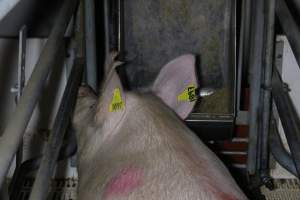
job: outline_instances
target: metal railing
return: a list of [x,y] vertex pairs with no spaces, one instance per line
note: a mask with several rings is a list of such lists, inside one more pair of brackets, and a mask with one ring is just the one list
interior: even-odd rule
[[49,187],[51,182],[51,178],[55,170],[56,164],[63,141],[64,137],[70,122],[72,115],[72,111],[74,107],[76,100],[77,92],[81,81],[83,69],[83,64],[77,61],[74,65],[72,70],[63,95],[61,102],[54,124],[53,129],[51,132],[49,140],[45,147],[42,160],[32,190],[29,200],[39,200],[46,199],[48,194]]
[[58,56],[59,51],[58,51],[63,43],[64,37],[65,32],[74,13],[76,9],[78,1],[76,0],[65,0],[58,15],[54,26],[47,42],[36,65],[32,74],[25,88],[24,89],[23,94],[16,109],[12,115],[12,118],[10,118],[0,141],[0,187],[2,187],[4,181],[14,156],[16,154],[24,133],[32,114],[35,107],[42,94],[42,92],[48,76],[50,72],[53,67]]
[[[276,160],[285,168],[293,174],[299,178],[300,176],[300,120],[297,112],[289,95],[289,91],[288,87],[282,80],[278,71],[274,69],[272,80],[272,92],[273,96],[284,131],[291,153],[287,153],[283,147],[277,132],[274,128],[270,136],[270,142],[272,145],[270,147],[272,153]],[[298,65],[300,68],[300,27],[287,4],[286,0],[276,0],[276,14],[279,20],[281,26],[290,44]],[[295,7],[296,11],[300,14],[300,5],[299,1],[291,0],[289,3]]]
[[[295,13],[291,12],[290,4],[294,5],[297,12],[300,12],[300,5],[299,1],[292,1],[287,4],[286,0],[251,1],[245,0],[244,2],[240,49],[240,66],[249,65],[250,77],[249,81],[250,85],[249,133],[248,157],[247,168],[249,176],[255,176],[259,175],[262,183],[268,185],[267,181],[263,180],[268,177],[269,167],[269,147],[275,159],[288,170],[293,174],[299,177],[300,169],[300,122],[299,117],[288,94],[277,70],[273,70],[273,66],[275,39],[275,12],[277,16],[284,32],[288,39],[299,66],[300,66],[300,26],[294,17]],[[271,92],[276,105],[288,142],[292,154],[288,154],[280,144],[279,137],[273,133],[274,127],[270,132]],[[250,56],[249,61],[245,58],[249,55],[245,55],[246,50],[245,44],[246,28],[250,26],[251,35],[247,37],[250,38]],[[253,15],[251,23],[246,21],[247,13],[250,9]],[[246,5],[250,6],[246,10]],[[270,148],[270,144],[275,145]]]

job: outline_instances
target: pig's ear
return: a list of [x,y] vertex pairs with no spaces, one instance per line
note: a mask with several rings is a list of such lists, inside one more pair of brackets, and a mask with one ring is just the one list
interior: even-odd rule
[[117,54],[112,52],[108,58],[107,57],[106,64],[109,71],[106,75],[104,83],[100,92],[100,97],[97,109],[96,117],[96,121],[104,124],[104,128],[110,130],[117,126],[117,125],[123,116],[125,112],[126,106],[126,97],[125,92],[122,86],[121,81],[117,72],[115,68],[123,63],[115,60]]
[[196,92],[198,87],[198,83],[197,78],[195,66],[196,59],[194,55],[189,54],[178,57],[167,64],[163,67],[154,83],[152,90],[161,100],[177,113],[179,117],[183,119],[187,118],[192,111],[195,105],[197,100],[197,96]]

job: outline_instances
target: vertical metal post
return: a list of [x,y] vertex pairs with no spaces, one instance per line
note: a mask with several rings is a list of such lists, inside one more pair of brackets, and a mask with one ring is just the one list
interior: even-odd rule
[[23,26],[20,31],[19,36],[19,45],[18,64],[18,96],[17,100],[19,101],[20,97],[22,96],[23,90],[25,86],[25,74],[26,50],[27,32],[27,27],[25,26]]
[[261,176],[262,182],[267,186],[271,188],[273,187],[268,173],[269,165],[269,147],[268,142],[270,127],[270,122],[271,100],[271,90],[272,78],[273,66],[274,52],[275,30],[275,0],[267,0],[266,3],[267,9],[266,24],[265,29],[266,27],[266,39],[264,65],[265,65],[264,76],[264,81],[263,102],[262,125],[261,146],[262,144],[261,151],[261,158],[260,162],[261,162],[260,166]]
[[[109,0],[104,0],[104,23],[105,39],[105,58],[108,58],[110,49],[110,25],[109,20],[110,22],[109,18],[110,20],[109,11]],[[107,73],[108,71],[108,69],[104,69],[104,72]]]
[[245,73],[248,70],[249,66],[249,60],[250,30],[251,20],[250,16],[251,6],[251,1],[247,0],[242,0],[241,17],[240,31],[239,46],[239,51],[237,77],[237,87],[236,96],[237,94],[236,101],[237,101],[236,108],[237,117],[236,120],[236,124],[241,125],[248,125],[248,111],[243,111],[241,107],[242,95],[243,79],[245,79],[246,78]]
[[90,85],[94,90],[94,91],[98,91],[97,76],[97,65],[96,44],[96,40],[95,19],[95,4],[94,0],[84,0],[85,20],[85,44],[86,64],[86,80],[89,86]]
[[118,48],[119,56],[119,60],[123,61],[124,57],[123,53],[124,47],[124,20],[124,1],[122,0],[118,0]]
[[262,72],[263,55],[264,33],[264,1],[257,0],[252,1],[253,5],[252,9],[254,21],[253,19],[252,24],[252,33],[250,61],[250,98],[249,121],[249,140],[248,147],[247,170],[249,175],[255,175],[257,171],[257,153],[258,143],[259,115],[261,94]]
[[239,112],[241,108],[241,104],[240,106],[241,101],[242,79],[242,73],[244,66],[244,62],[245,42],[245,37],[246,19],[246,4],[245,0],[242,1],[241,18],[240,28],[239,45],[238,70],[237,84],[238,82],[237,89],[237,111]]
[[[19,36],[19,45],[18,64],[18,91],[16,103],[18,103],[23,92],[23,90],[25,86],[25,73],[26,55],[26,51],[27,31],[27,27],[25,26],[23,26],[20,31]],[[23,148],[22,141],[17,152],[16,157],[16,167],[18,167],[21,165],[23,156]]]

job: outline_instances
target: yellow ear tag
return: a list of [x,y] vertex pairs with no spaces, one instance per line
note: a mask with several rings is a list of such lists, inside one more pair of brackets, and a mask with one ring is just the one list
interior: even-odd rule
[[178,96],[177,95],[177,100],[180,101],[185,101],[192,102],[197,100],[196,89],[195,85],[193,84],[189,84],[191,85],[188,85],[186,89]]
[[109,112],[117,112],[123,110],[125,108],[125,104],[121,96],[121,90],[118,88],[117,87],[114,91],[112,101],[110,105],[109,106]]

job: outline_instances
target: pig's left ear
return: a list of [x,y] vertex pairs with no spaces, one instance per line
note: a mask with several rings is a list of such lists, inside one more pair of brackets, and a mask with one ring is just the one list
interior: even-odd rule
[[123,63],[115,60],[117,53],[111,53],[109,57],[107,58],[106,63],[106,69],[109,69],[109,71],[106,75],[104,83],[100,92],[101,93],[97,108],[96,119],[97,122],[102,122],[106,126],[105,128],[109,130],[114,129],[122,118],[125,112],[126,108],[126,95],[121,82],[118,74],[115,68]]
[[177,113],[179,117],[183,119],[187,118],[192,111],[195,105],[197,100],[197,96],[196,92],[198,87],[198,83],[195,66],[196,59],[194,55],[188,54],[179,57],[173,60],[167,64],[163,67],[154,83],[152,90],[161,100]]

